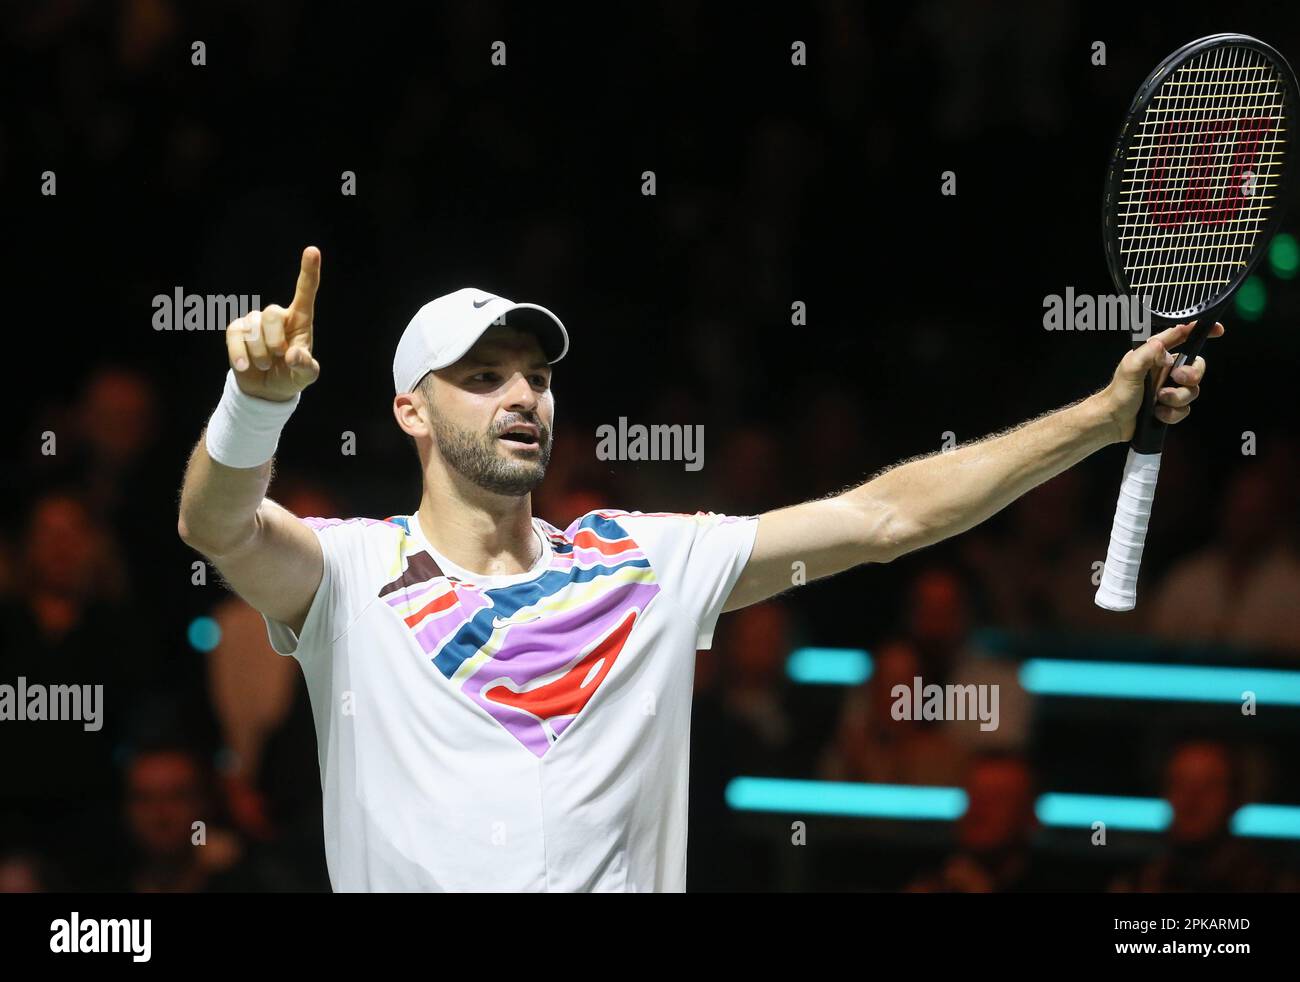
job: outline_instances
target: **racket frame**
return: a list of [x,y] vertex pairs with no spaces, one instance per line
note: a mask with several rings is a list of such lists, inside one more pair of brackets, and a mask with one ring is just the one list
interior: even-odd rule
[[[1137,576],[1167,425],[1155,416],[1157,388],[1149,374],[1144,382],[1144,400],[1139,411],[1127,461],[1101,585],[1095,602],[1110,610],[1131,610],[1135,602]],[[1193,58],[1221,46],[1244,47],[1263,55],[1278,68],[1284,92],[1283,127],[1288,139],[1294,139],[1297,89],[1295,75],[1286,59],[1271,46],[1255,38],[1237,33],[1221,33],[1202,38],[1180,47],[1161,62],[1139,88],[1120,127],[1105,179],[1101,217],[1106,260],[1114,285],[1124,296],[1134,296],[1126,274],[1117,230],[1111,216],[1120,206],[1124,170],[1129,146],[1155,94],[1171,74]],[[1195,320],[1197,324],[1179,349],[1173,368],[1195,360],[1215,323],[1215,316],[1262,258],[1286,213],[1292,182],[1288,178],[1290,166],[1284,161],[1270,216],[1256,234],[1257,244],[1241,269],[1212,297],[1188,308],[1169,312],[1149,311],[1152,330]],[[1147,338],[1132,337],[1133,347],[1138,347]],[[1125,537],[1129,541],[1116,546]]]
[[[1124,261],[1111,214],[1120,206],[1124,169],[1130,144],[1154,96],[1172,73],[1204,52],[1225,45],[1253,50],[1271,60],[1280,70],[1285,91],[1283,125],[1288,137],[1295,132],[1297,91],[1295,75],[1286,59],[1273,47],[1252,36],[1223,32],[1190,42],[1166,57],[1140,86],[1119,129],[1105,179],[1101,220],[1107,266],[1115,286],[1123,295],[1134,296],[1124,270]],[[1208,300],[1175,312],[1150,312],[1153,331],[1195,319],[1197,325],[1181,347],[1175,367],[1195,360],[1213,327],[1218,311],[1226,308],[1230,298],[1267,252],[1267,245],[1285,217],[1291,184],[1283,175],[1270,216],[1255,235],[1265,246],[1255,249],[1230,282]],[[1156,390],[1148,377],[1144,401],[1131,445],[1139,453],[1157,453],[1162,447],[1167,425],[1154,417]],[[1146,340],[1133,337],[1134,347]]]
[[[1288,133],[1294,133],[1296,105],[1296,79],[1290,65],[1282,55],[1269,45],[1252,37],[1239,34],[1217,34],[1189,43],[1166,58],[1151,74],[1139,89],[1118,132],[1105,181],[1102,211],[1103,240],[1108,268],[1117,289],[1126,294],[1132,293],[1124,269],[1124,262],[1117,237],[1112,234],[1110,215],[1117,209],[1123,187],[1123,176],[1127,153],[1134,131],[1140,125],[1153,97],[1169,76],[1186,62],[1208,50],[1227,44],[1254,50],[1271,60],[1280,68],[1286,93],[1283,123]],[[1267,249],[1255,249],[1243,268],[1211,299],[1184,309],[1156,314],[1166,324],[1182,323],[1222,306],[1249,274]],[[1291,182],[1284,182],[1278,189],[1279,193],[1271,215],[1255,235],[1266,243],[1276,231],[1284,216],[1286,202],[1284,197]]]

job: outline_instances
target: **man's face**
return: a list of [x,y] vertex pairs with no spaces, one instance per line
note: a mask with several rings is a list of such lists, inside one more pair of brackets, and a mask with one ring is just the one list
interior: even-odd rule
[[959,821],[958,836],[963,847],[975,853],[987,853],[1024,843],[1032,828],[1034,822],[1032,779],[1025,766],[1013,761],[987,761],[974,767],[964,783],[968,801],[967,810]]
[[495,325],[456,364],[433,372],[420,387],[426,398],[435,449],[453,470],[481,488],[499,495],[526,496],[542,482],[551,453],[554,404],[550,387],[551,369],[534,335]]
[[1227,830],[1235,809],[1232,778],[1232,765],[1226,752],[1219,745],[1197,743],[1183,745],[1167,765],[1165,795],[1172,808],[1173,814],[1169,835],[1177,843],[1193,843],[1209,841]]
[[966,602],[962,585],[957,576],[948,571],[935,569],[922,574],[911,588],[910,605],[910,635],[919,642],[955,645],[963,640],[967,631]]
[[93,587],[97,568],[98,552],[96,544],[100,531],[84,507],[77,500],[56,494],[48,496],[37,505],[30,524],[27,539],[27,561],[33,583],[64,594],[83,594]]
[[134,840],[140,848],[152,858],[172,857],[185,853],[191,846],[192,822],[203,813],[203,799],[199,774],[192,760],[180,753],[158,753],[144,756],[134,762],[129,771],[126,803],[128,823]]

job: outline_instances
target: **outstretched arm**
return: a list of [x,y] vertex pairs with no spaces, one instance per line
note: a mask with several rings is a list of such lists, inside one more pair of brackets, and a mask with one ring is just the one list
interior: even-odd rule
[[[209,455],[211,423],[192,453],[183,483],[177,529],[183,541],[212,561],[233,589],[257,610],[299,632],[323,575],[323,555],[318,539],[307,525],[265,495],[273,469],[270,459],[251,466],[228,466]],[[314,303],[320,275],[321,255],[313,246],[303,252],[294,300],[288,309],[273,305],[235,320],[226,330],[228,357],[240,398],[250,400],[249,406],[289,403],[319,376],[319,363],[312,357]]]
[[[1155,372],[1158,380],[1156,417],[1167,423],[1181,422],[1198,393],[1205,366],[1203,358],[1177,369],[1168,388],[1162,384],[1174,357],[1168,350],[1185,340],[1193,325],[1172,327],[1125,354],[1108,387],[1092,396],[1006,432],[944,453],[937,453],[897,465],[856,488],[832,497],[762,514],[751,556],[724,609],[734,611],[790,589],[796,562],[802,562],[805,581],[835,574],[867,562],[887,562],[970,529],[1034,488],[1103,447],[1132,438],[1146,374]],[[1222,335],[1222,326],[1217,324],[1210,336]]]

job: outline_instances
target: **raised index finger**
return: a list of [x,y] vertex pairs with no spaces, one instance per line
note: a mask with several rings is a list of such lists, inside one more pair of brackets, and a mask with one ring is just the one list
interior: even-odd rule
[[309,323],[314,319],[314,303],[320,280],[321,256],[320,250],[313,246],[307,246],[302,255],[300,271],[297,280],[294,299],[291,304],[291,310],[306,317]]

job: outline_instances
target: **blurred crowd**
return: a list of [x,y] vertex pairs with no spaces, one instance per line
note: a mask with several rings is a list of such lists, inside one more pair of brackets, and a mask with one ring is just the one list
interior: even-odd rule
[[[735,80],[756,69],[733,49],[700,68],[724,17],[689,3],[657,6],[642,46],[590,47],[591,65],[514,95],[490,82],[487,61],[465,53],[548,26],[496,3],[446,5],[395,37],[393,23],[311,18],[312,5],[235,3],[226,13],[165,0],[27,5],[5,27],[9,72],[53,66],[53,84],[8,115],[0,144],[0,177],[27,237],[4,244],[6,265],[36,298],[59,294],[68,265],[91,267],[62,300],[125,329],[76,336],[73,360],[6,415],[17,438],[0,479],[0,683],[104,684],[105,726],[0,721],[0,890],[263,891],[326,890],[315,735],[298,663],[271,652],[262,622],[176,534],[176,498],[186,456],[220,392],[224,353],[218,336],[161,337],[149,329],[150,297],[179,283],[220,292],[289,289],[297,250],[309,240],[324,246],[322,376],[287,429],[270,495],[300,516],[386,517],[418,506],[418,474],[387,408],[388,343],[352,350],[327,333],[393,338],[420,302],[469,281],[548,304],[571,325],[575,350],[556,372],[558,416],[552,465],[533,510],[557,527],[596,507],[750,514],[845,488],[905,455],[934,450],[949,427],[963,440],[1071,400],[1105,379],[1116,354],[1033,335],[1030,381],[984,340],[1002,318],[960,299],[984,284],[978,263],[957,262],[940,292],[922,270],[864,311],[857,290],[872,247],[827,230],[888,225],[904,250],[929,244],[920,209],[947,205],[904,194],[845,196],[843,188],[894,178],[918,147],[974,162],[990,140],[1031,148],[1055,137],[1082,84],[1034,85],[1084,33],[1078,3],[918,4],[874,25],[852,4],[810,6],[805,34],[821,59],[809,86]],[[1044,485],[977,530],[919,555],[808,586],[721,619],[713,650],[698,655],[693,730],[689,877],[691,889],[835,888],[921,891],[1294,889],[1294,843],[1233,836],[1231,817],[1246,802],[1300,803],[1295,708],[1244,718],[1235,706],[1034,699],[1017,680],[1026,653],[1300,669],[1296,443],[1279,420],[1197,411],[1198,439],[1170,441],[1137,612],[1121,618],[1093,606],[1095,564],[1103,557],[1121,457],[1106,454]],[[867,821],[821,822],[806,853],[792,860],[788,817],[740,814],[726,807],[726,783],[740,775],[963,788],[966,814],[938,830]],[[1165,832],[1092,847],[1088,830],[1043,829],[1033,804],[1046,790],[1166,798],[1173,816]],[[594,427],[617,417],[706,425],[705,467],[597,460]],[[892,718],[892,689],[914,680],[1000,685],[1000,726]],[[799,686],[785,671],[791,650],[807,645],[868,649],[874,670],[859,686]],[[1031,330],[1038,296],[1101,254],[1092,241],[1035,249],[1023,260]],[[317,176],[248,151],[266,137],[264,105],[301,124]],[[14,180],[56,165],[71,211],[11,195]],[[651,156],[664,179],[659,203],[619,198],[616,169],[639,175]],[[982,205],[973,193],[944,248],[975,256]],[[892,58],[917,103],[893,107],[867,97]],[[1099,73],[1091,90],[1107,128],[1133,80]],[[397,50],[364,73],[330,51],[389,39]],[[192,39],[206,38],[212,63],[198,92],[185,89]],[[686,106],[703,99],[683,126],[629,112],[634,104]],[[47,363],[45,340],[26,330],[14,338],[14,364]],[[1221,409],[1260,391],[1253,377],[1223,373]],[[792,296],[812,296],[811,321],[790,344]],[[364,193],[339,209],[338,174],[357,168]],[[938,380],[931,398],[958,410],[917,408],[917,385]],[[338,432],[357,434],[359,457],[338,456]],[[1244,426],[1258,431],[1258,453],[1239,452]],[[303,77],[319,90],[299,116]],[[280,231],[249,235],[268,214]],[[538,64],[520,43],[514,64]]]
[[[1036,852],[1035,795],[1066,777],[1053,754],[1106,756],[1095,719],[1058,721],[1018,684],[1018,661],[977,629],[988,624],[1021,638],[1094,638],[1101,656],[1125,639],[1101,633],[1086,584],[1097,545],[1052,516],[1074,513],[1078,478],[1069,473],[1027,496],[998,522],[918,561],[862,570],[723,617],[714,649],[698,654],[692,768],[691,874],[696,889],[780,886],[780,872],[754,859],[777,851],[783,837],[745,827],[724,805],[725,785],[738,774],[963,788],[969,801],[947,856],[914,849],[913,869],[898,870],[897,851],[877,878],[871,827],[860,828],[856,887],[918,890],[1115,889],[1141,890],[1294,888],[1288,861],[1230,834],[1231,817],[1243,803],[1294,795],[1296,774],[1268,740],[1212,712],[1167,724],[1143,708],[1113,705],[1107,730],[1127,713],[1159,755],[1153,768],[1129,753],[1127,775],[1109,774],[1089,790],[1164,796],[1174,816],[1161,845],[1129,869],[1074,870]],[[175,496],[184,454],[159,455],[159,394],[148,375],[121,367],[93,371],[79,400],[58,420],[55,406],[44,406],[37,426],[57,435],[56,453],[33,455],[22,467],[23,516],[0,548],[0,681],[105,685],[106,725],[92,733],[73,722],[0,723],[0,889],[301,890],[324,889],[314,730],[298,663],[271,652],[260,615],[220,585],[218,573],[175,539]],[[1229,482],[1216,529],[1206,545],[1170,560],[1139,614],[1148,642],[1168,641],[1176,655],[1207,644],[1221,662],[1300,668],[1300,643],[1289,603],[1300,594],[1300,568],[1276,477],[1262,464],[1241,468]],[[986,732],[974,721],[897,720],[894,689],[919,677],[927,683],[998,684],[1000,725]],[[559,525],[612,499],[578,433],[559,434],[554,466],[536,500],[537,513]],[[762,466],[796,449],[753,431],[715,469],[719,481],[709,506],[738,514],[757,510],[750,485],[781,486]],[[861,686],[795,686],[785,668],[797,645],[848,641],[872,652],[873,673]],[[350,515],[324,482],[281,473],[271,494],[298,515]],[[900,601],[881,628],[861,625],[855,608],[889,582],[901,586]],[[216,643],[203,642],[189,629],[195,617],[212,618]]]

